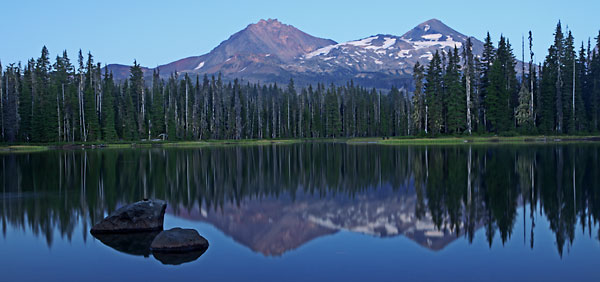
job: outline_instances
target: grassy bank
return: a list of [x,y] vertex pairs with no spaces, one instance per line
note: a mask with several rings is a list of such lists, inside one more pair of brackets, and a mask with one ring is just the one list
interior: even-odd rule
[[44,151],[49,149],[49,147],[48,146],[40,145],[15,145],[1,146],[0,144],[0,153],[10,152],[13,153],[27,153]]
[[359,138],[349,139],[348,143],[354,144],[367,143],[372,143],[388,145],[448,145],[471,144],[496,144],[500,143],[505,144],[517,144],[540,143],[576,142],[600,142],[600,136],[522,136],[508,137],[486,136],[466,136],[464,137],[449,137],[427,138],[419,138],[415,137],[411,138]]
[[213,146],[238,145],[259,145],[282,144],[287,144],[300,143],[304,141],[303,139],[272,139],[263,139],[259,140],[218,140],[196,141],[188,141],[170,142],[166,142],[159,145],[165,147],[190,147]]
[[95,142],[61,143],[38,144],[34,145],[28,144],[22,144],[0,145],[0,153],[5,152],[37,152],[52,149],[89,148],[109,148],[113,149],[132,148],[141,148],[158,147],[175,148],[215,146],[244,145],[244,146],[301,143],[332,142],[352,144],[371,144],[394,145],[449,145],[472,144],[531,144],[577,142],[600,142],[600,136],[522,136],[508,137],[486,136],[462,136],[458,137],[439,137],[435,138],[417,137],[399,137],[385,138],[377,137],[355,138],[318,138],[296,139],[272,139],[250,140],[216,140],[194,141],[163,141],[117,142],[113,143]]

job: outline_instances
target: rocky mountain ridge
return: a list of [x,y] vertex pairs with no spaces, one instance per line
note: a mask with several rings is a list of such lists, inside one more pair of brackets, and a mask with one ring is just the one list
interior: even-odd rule
[[[167,77],[174,73],[180,75],[216,75],[220,73],[226,80],[237,78],[253,82],[270,83],[287,83],[291,77],[296,81],[296,85],[303,85],[321,83],[342,85],[352,80],[365,87],[383,89],[388,89],[392,86],[403,88],[412,88],[412,70],[416,62],[427,64],[435,52],[448,52],[455,47],[461,49],[468,37],[458,32],[436,19],[432,19],[418,25],[401,36],[386,34],[380,34],[342,43],[309,35],[290,25],[284,24],[275,19],[259,21],[234,34],[207,54],[185,58],[157,67],[162,77]],[[129,66],[112,64],[107,66],[117,79],[127,78]],[[474,53],[479,55],[483,49],[483,43],[472,37]],[[149,78],[155,69],[143,68],[145,76]]]

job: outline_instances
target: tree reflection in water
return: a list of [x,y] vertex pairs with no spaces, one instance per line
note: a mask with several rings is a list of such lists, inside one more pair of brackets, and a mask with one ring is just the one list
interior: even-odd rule
[[[564,248],[573,245],[577,223],[589,237],[598,237],[597,221],[600,215],[600,176],[598,172],[600,145],[594,144],[431,146],[399,146],[351,145],[332,143],[306,143],[290,145],[240,146],[223,146],[188,149],[135,149],[57,150],[38,153],[2,154],[0,179],[2,187],[0,215],[5,236],[8,228],[27,229],[34,234],[45,237],[48,245],[52,245],[54,229],[58,230],[61,237],[71,241],[76,225],[81,224],[84,241],[92,224],[120,206],[146,197],[166,199],[171,212],[179,216],[194,217],[193,210],[203,214],[202,219],[228,232],[251,232],[252,225],[260,225],[259,217],[282,219],[279,232],[298,231],[289,242],[262,248],[254,237],[259,233],[237,236],[237,240],[264,254],[278,255],[313,238],[344,229],[380,236],[404,235],[431,249],[440,249],[456,237],[463,236],[471,243],[478,228],[484,228],[487,241],[491,245],[497,233],[503,244],[512,238],[519,208],[529,209],[522,215],[528,217],[529,234],[522,234],[533,249],[536,218],[540,215],[545,216],[554,235],[558,252],[562,256]],[[238,214],[238,227],[223,221],[224,214]],[[284,218],[287,214],[304,219],[296,222]],[[256,220],[253,224],[247,220],[252,214]]]

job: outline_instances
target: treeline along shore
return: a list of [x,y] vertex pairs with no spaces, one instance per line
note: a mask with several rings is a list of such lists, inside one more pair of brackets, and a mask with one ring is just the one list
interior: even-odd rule
[[[435,53],[427,66],[416,64],[414,68],[414,90],[392,88],[388,91],[364,88],[349,81],[346,85],[320,84],[296,87],[292,78],[287,85],[251,83],[242,80],[224,81],[219,74],[199,76],[174,73],[167,79],[161,78],[159,70],[155,70],[150,81],[145,81],[141,66],[134,61],[128,80],[118,81],[88,53],[86,59],[80,50],[74,66],[65,51],[51,63],[49,51],[44,47],[39,58],[30,60],[25,64],[10,64],[0,68],[1,141],[12,143],[45,143],[102,142],[157,140],[179,141],[210,140],[394,137],[405,136],[428,137],[446,135],[596,135],[600,129],[600,35],[593,45],[590,39],[577,50],[571,31],[564,33],[560,22],[554,31],[555,39],[542,63],[534,64],[534,54],[530,51],[528,64],[523,53],[521,72],[516,71],[517,62],[510,41],[501,36],[496,47],[488,33],[482,55],[473,55],[470,39],[459,49]],[[530,50],[534,40],[530,32],[528,41]]]

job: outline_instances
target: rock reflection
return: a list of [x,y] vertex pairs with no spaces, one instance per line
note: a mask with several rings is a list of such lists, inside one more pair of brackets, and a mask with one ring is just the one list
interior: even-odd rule
[[[577,235],[598,238],[600,211],[600,176],[597,172],[599,161],[600,145],[593,143],[576,144],[464,146],[383,146],[313,143],[309,144],[253,146],[231,146],[184,149],[68,150],[26,154],[0,154],[1,183],[0,212],[3,228],[20,228],[41,236],[51,245],[56,229],[61,237],[70,240],[77,226],[81,224],[85,240],[88,228],[123,204],[142,198],[165,198],[174,215],[209,222],[242,244],[265,255],[280,255],[318,237],[345,230],[384,237],[403,235],[429,249],[438,250],[460,237],[473,242],[476,231],[482,229],[490,247],[495,239],[504,243],[511,239],[517,221],[526,223],[526,232],[522,235],[533,249],[537,221],[543,216],[548,220],[557,250],[560,255],[572,245]],[[519,208],[525,209],[524,218],[517,218]],[[574,232],[579,225],[585,232]]]
[[161,231],[154,231],[152,232],[117,233],[111,234],[92,234],[93,237],[97,239],[105,245],[115,250],[129,255],[149,257],[151,255],[157,260],[166,265],[179,265],[197,260],[207,249],[188,252],[178,253],[151,252],[150,248],[151,244],[154,239]]
[[155,237],[161,232],[159,231],[155,231],[151,232],[120,233],[106,234],[102,233],[98,234],[92,234],[94,237],[104,244],[120,252],[132,255],[148,257],[151,253],[150,246]]
[[191,251],[192,252],[176,253],[154,252],[153,254],[154,258],[161,262],[162,264],[169,265],[178,265],[194,261],[196,260],[206,252],[206,249],[203,250]]

